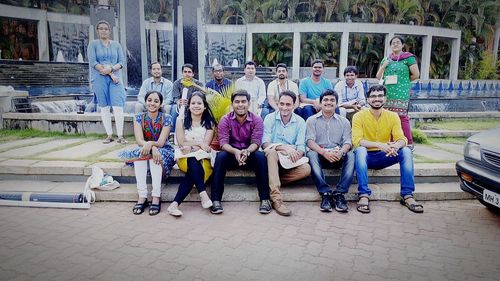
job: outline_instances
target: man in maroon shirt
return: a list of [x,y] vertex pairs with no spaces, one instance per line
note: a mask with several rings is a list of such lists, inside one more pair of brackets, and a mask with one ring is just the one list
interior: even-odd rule
[[259,212],[263,214],[267,214],[271,212],[270,196],[268,180],[267,161],[264,153],[258,150],[261,144],[263,133],[263,120],[257,115],[249,111],[250,103],[250,96],[246,90],[237,90],[231,97],[233,111],[224,116],[220,121],[218,127],[218,136],[221,149],[217,154],[214,166],[212,189],[211,193],[213,204],[210,211],[214,214],[219,214],[223,212],[221,201],[224,190],[224,180],[227,170],[240,168],[255,170],[258,191],[261,202],[259,208]]

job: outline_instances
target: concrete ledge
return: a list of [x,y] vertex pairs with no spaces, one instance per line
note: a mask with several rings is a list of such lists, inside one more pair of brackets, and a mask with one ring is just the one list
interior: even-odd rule
[[500,111],[484,111],[480,112],[410,112],[409,115],[412,119],[436,119],[459,118],[500,118]]
[[458,131],[452,130],[421,130],[422,133],[429,137],[469,137],[475,134],[480,132],[481,131],[473,130],[462,130]]
[[[4,180],[0,182],[0,192],[41,192],[64,193],[78,193],[83,191],[85,182],[65,182],[43,181],[17,180]],[[475,198],[470,194],[462,191],[457,178],[456,182],[428,184],[416,184],[415,199],[423,201],[448,200],[455,200],[470,199]],[[135,184],[122,184],[120,187],[112,191],[103,191],[95,190],[96,196],[98,202],[106,201],[117,202],[132,202],[137,200],[137,190]],[[284,200],[288,202],[315,202],[320,201],[320,197],[314,185],[308,185],[306,186],[284,186],[282,189]],[[230,184],[225,186],[225,190],[223,201],[244,202],[242,201],[254,202],[258,202],[259,200],[255,185],[242,185]],[[399,201],[400,197],[399,193],[400,189],[400,184],[371,184],[372,193],[371,200],[394,201]],[[178,184],[168,184],[163,186],[162,191],[162,201],[167,202],[171,202],[174,198],[178,188]],[[353,201],[357,200],[357,189],[356,185],[351,185],[349,192],[346,196],[346,200]],[[193,189],[186,199],[187,202],[199,202],[200,198],[195,189]],[[210,186],[207,189],[210,194]]]

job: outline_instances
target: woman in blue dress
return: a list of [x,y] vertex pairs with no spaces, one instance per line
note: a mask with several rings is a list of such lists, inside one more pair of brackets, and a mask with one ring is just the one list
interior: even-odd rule
[[169,176],[171,170],[175,163],[174,158],[174,149],[167,140],[172,124],[172,119],[170,115],[161,112],[161,105],[163,101],[162,95],[156,91],[146,93],[145,100],[147,111],[146,113],[140,113],[135,116],[134,129],[134,134],[138,147],[130,151],[124,151],[120,152],[119,157],[125,160],[127,164],[133,164],[135,173],[139,198],[137,203],[133,208],[133,213],[137,215],[142,214],[148,205],[147,197],[148,193],[146,182],[148,163],[152,180],[152,201],[149,210],[149,215],[155,215],[159,213],[161,209],[161,189],[162,175]]
[[97,23],[97,32],[99,39],[90,42],[87,50],[89,62],[91,85],[91,89],[96,96],[98,104],[101,109],[101,117],[107,136],[103,143],[109,143],[113,141],[112,135],[113,135],[110,107],[113,107],[117,130],[117,143],[126,144],[127,142],[123,137],[124,116],[123,109],[125,102],[125,91],[122,78],[122,71],[124,60],[123,50],[120,44],[116,41],[110,40],[111,27],[108,22],[102,20]]

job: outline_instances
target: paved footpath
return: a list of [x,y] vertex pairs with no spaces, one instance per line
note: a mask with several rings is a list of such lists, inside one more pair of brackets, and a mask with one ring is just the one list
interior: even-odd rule
[[475,200],[425,202],[425,214],[413,214],[395,202],[372,202],[372,214],[364,215],[356,212],[351,202],[349,214],[321,213],[318,207],[319,202],[298,202],[289,204],[294,214],[290,217],[281,217],[274,212],[265,216],[257,213],[258,202],[225,203],[225,214],[214,216],[195,202],[183,204],[184,216],[177,220],[164,211],[154,218],[145,214],[137,216],[131,214],[132,203],[96,203],[88,210],[74,210],[0,207],[0,280],[265,280],[461,280],[497,280],[500,275],[500,216],[489,211]]

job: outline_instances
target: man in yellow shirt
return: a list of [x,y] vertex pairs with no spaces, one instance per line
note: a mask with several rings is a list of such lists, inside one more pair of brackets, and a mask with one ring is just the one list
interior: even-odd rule
[[423,206],[415,201],[413,197],[413,193],[415,189],[414,178],[414,169],[412,151],[407,146],[407,140],[402,131],[400,120],[397,114],[383,108],[386,101],[386,88],[381,85],[375,85],[370,88],[366,95],[369,108],[356,113],[353,118],[352,126],[353,146],[355,147],[356,169],[359,199],[357,210],[363,213],[370,213],[369,198],[371,191],[368,185],[368,169],[383,169],[394,164],[399,163],[401,176],[401,187],[400,194],[402,198],[400,203],[415,213],[423,213]]

